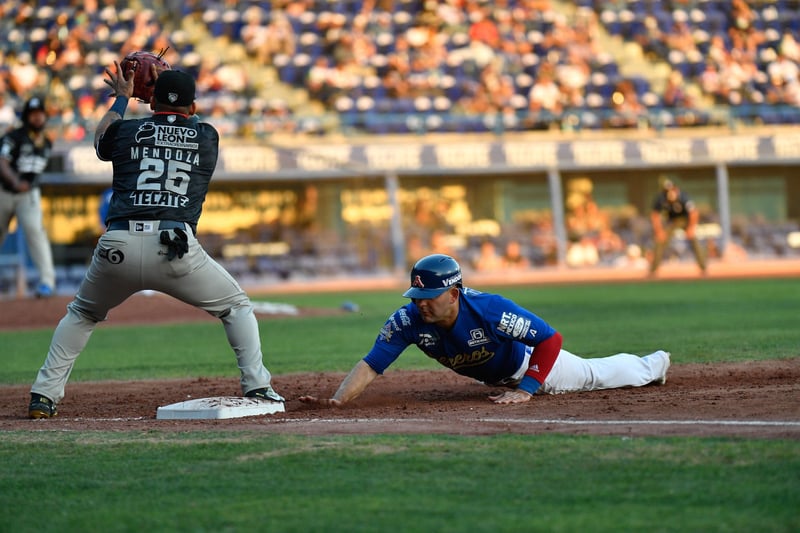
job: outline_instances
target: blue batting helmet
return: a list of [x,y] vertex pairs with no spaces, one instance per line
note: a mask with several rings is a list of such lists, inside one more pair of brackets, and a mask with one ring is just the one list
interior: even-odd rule
[[411,286],[402,296],[414,299],[430,299],[438,296],[454,286],[462,287],[462,274],[460,266],[454,258],[443,254],[433,254],[420,259],[413,267],[410,273]]

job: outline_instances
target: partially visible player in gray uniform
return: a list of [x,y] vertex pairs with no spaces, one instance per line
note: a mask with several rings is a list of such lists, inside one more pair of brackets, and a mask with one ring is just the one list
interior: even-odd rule
[[74,362],[85,346],[98,322],[106,319],[107,312],[135,293],[145,289],[160,291],[204,310],[222,321],[241,373],[241,390],[245,396],[277,401],[285,400],[271,388],[271,375],[263,363],[258,326],[251,301],[230,274],[209,256],[196,239],[197,224],[218,157],[218,131],[195,116],[195,83],[191,75],[178,71],[164,71],[158,77],[150,104],[155,114],[143,119],[121,120],[133,90],[133,80],[122,77],[119,64],[115,63],[117,75],[107,70],[109,84],[117,98],[99,124],[95,136],[95,146],[99,159],[113,161],[113,192],[106,222],[108,229],[99,239],[88,271],[74,299],[67,307],[67,313],[56,328],[47,357],[31,387],[30,418],[48,418],[55,415]]
[[49,297],[54,293],[56,277],[50,241],[43,224],[39,178],[46,167],[52,153],[52,143],[46,134],[45,129],[47,118],[43,97],[35,96],[27,101],[22,112],[22,126],[8,132],[0,141],[0,181],[2,185],[0,192],[0,245],[5,240],[11,220],[15,216],[25,236],[27,246],[32,260],[39,272],[39,281],[36,291],[37,297]]

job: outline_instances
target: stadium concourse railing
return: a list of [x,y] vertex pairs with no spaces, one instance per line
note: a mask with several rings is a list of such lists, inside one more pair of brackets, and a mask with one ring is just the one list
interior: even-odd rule
[[481,114],[437,111],[426,98],[421,104],[409,103],[408,110],[403,112],[387,112],[368,107],[361,109],[355,101],[352,106],[335,114],[289,117],[299,128],[320,133],[333,129],[336,133],[351,134],[425,134],[449,132],[464,133],[487,133],[501,135],[509,133],[540,130],[587,131],[628,129],[651,130],[657,132],[673,129],[714,126],[728,128],[732,131],[755,126],[770,125],[800,125],[800,105],[744,104],[736,106],[711,106],[703,108],[647,106],[644,111],[633,113],[598,107],[587,106],[571,108],[559,113],[544,111],[535,114],[525,109]]
[[408,112],[381,112],[374,109],[361,109],[354,103],[353,107],[336,114],[336,128],[342,132],[374,134],[399,133],[423,134],[447,132],[468,133],[492,133],[501,135],[512,132],[559,129],[565,131],[636,129],[652,130],[658,132],[666,130],[710,126],[727,127],[733,131],[752,126],[771,125],[800,125],[800,106],[761,104],[746,104],[735,106],[714,106],[703,108],[648,106],[644,111],[633,113],[617,111],[612,109],[588,106],[568,109],[561,113],[553,113],[546,111],[535,113],[525,110],[497,112],[482,114],[463,114],[437,111],[426,103],[415,107],[412,103]]

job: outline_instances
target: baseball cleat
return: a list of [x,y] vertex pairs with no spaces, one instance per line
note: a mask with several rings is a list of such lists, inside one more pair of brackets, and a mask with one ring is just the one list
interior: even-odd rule
[[281,402],[285,402],[285,399],[276,392],[274,390],[271,386],[267,386],[267,387],[255,389],[250,391],[245,394],[245,397],[261,399],[272,401]]
[[48,398],[39,394],[32,393],[28,413],[29,418],[34,419],[38,419],[55,417],[57,414],[56,404]]
[[652,383],[659,385],[665,385],[667,381],[667,372],[671,364],[670,359],[670,352],[662,351],[665,356],[665,365],[663,370],[663,374]]
[[36,293],[36,298],[49,298],[53,296],[54,292],[53,288],[46,284],[42,283],[37,286]]

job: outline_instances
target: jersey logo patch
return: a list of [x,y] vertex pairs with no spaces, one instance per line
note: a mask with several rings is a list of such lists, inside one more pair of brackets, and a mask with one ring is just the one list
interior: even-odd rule
[[524,338],[530,328],[530,320],[520,316],[515,313],[504,312],[497,327],[498,330],[514,338]]
[[97,253],[99,257],[106,260],[112,264],[121,264],[124,260],[124,256],[123,252],[117,249],[111,248],[99,248]]
[[379,339],[389,343],[393,334],[393,330],[389,324],[385,324],[380,330],[379,335]]
[[419,338],[416,344],[423,349],[427,347],[436,346],[438,342],[438,337],[431,333],[420,333]]
[[141,143],[141,141],[154,137],[156,132],[155,130],[156,126],[151,122],[145,122],[139,126],[137,133],[135,135],[135,139],[137,143]]
[[484,330],[482,328],[478,328],[470,331],[470,339],[467,344],[472,347],[488,343],[489,341],[486,337]]
[[154,233],[154,222],[135,222],[134,227],[134,232],[150,233]]
[[198,134],[196,130],[191,128],[173,125],[160,125],[149,122],[143,122],[134,136],[138,144],[142,141],[152,139],[155,146],[169,147],[196,150],[199,146],[198,142],[194,142]]
[[398,314],[400,319],[400,322],[402,326],[409,326],[411,323],[411,319],[408,315],[405,309],[403,308],[404,309],[400,309]]

